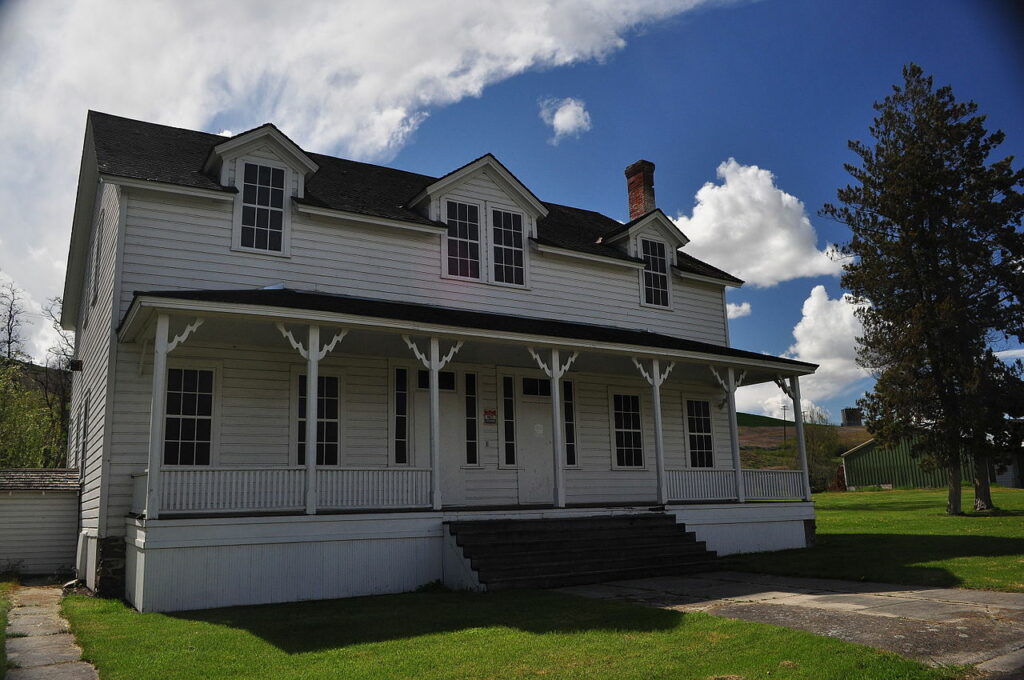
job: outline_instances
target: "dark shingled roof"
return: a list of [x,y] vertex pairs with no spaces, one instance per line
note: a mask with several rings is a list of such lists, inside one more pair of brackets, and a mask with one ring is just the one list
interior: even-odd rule
[[481,312],[428,305],[295,290],[275,289],[165,291],[135,292],[135,298],[150,297],[265,306],[349,314],[359,316],[436,324],[461,328],[510,332],[656,348],[704,353],[727,357],[769,361],[804,368],[817,368],[814,364],[645,331],[591,324]]
[[[90,111],[89,116],[100,174],[234,193],[237,189],[220,185],[218,179],[203,173],[203,168],[212,148],[229,140],[224,136],[161,125]],[[403,206],[439,178],[313,153],[307,153],[321,167],[307,182],[303,204],[365,215],[438,226],[435,222]],[[538,243],[616,259],[635,261],[613,246],[598,243],[598,239],[620,231],[625,225],[597,212],[544,202],[549,214],[538,222]],[[738,279],[687,255],[679,258],[678,270],[741,283]]]
[[79,473],[77,469],[47,469],[33,468],[31,469],[0,469],[0,491],[63,491],[74,492],[79,490]]

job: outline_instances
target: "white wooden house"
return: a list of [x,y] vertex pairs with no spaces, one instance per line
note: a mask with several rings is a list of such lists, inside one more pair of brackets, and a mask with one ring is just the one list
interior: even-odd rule
[[[800,410],[798,378],[816,366],[729,347],[725,289],[742,281],[686,253],[687,239],[654,204],[653,165],[643,160],[627,168],[630,221],[624,224],[595,212],[544,202],[490,154],[438,178],[306,152],[269,124],[229,138],[90,112],[87,122],[64,299],[63,324],[78,337],[71,445],[83,476],[78,571],[90,587],[127,597],[139,610],[170,610],[404,591],[438,579],[458,587],[489,588],[576,582],[699,566],[710,554],[804,547],[814,518],[806,472],[740,469],[733,394],[737,385],[776,381]],[[468,536],[496,549],[536,540],[544,555],[479,555]],[[571,558],[555,560],[558,542],[578,550]],[[681,535],[698,546],[668,548]],[[629,542],[656,524],[642,544]]]

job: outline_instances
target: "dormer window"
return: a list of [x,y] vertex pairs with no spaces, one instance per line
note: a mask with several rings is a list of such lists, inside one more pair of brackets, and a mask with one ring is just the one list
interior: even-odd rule
[[494,253],[494,281],[499,282],[520,285],[524,284],[523,220],[521,214],[494,209],[492,213],[493,247]]
[[288,203],[291,171],[284,166],[253,159],[238,159],[235,183],[240,192],[236,205],[234,237],[233,247],[238,250],[275,255],[288,255],[288,241],[289,215]]
[[478,205],[448,201],[446,222],[448,226],[447,245],[447,272],[449,276],[480,279],[480,237],[479,210]]
[[522,286],[527,284],[525,245],[527,223],[523,214],[510,209],[494,207],[488,202],[480,204],[451,200],[444,200],[443,214],[448,228],[446,238],[444,272],[449,276],[505,285]]
[[647,239],[640,239],[642,257],[644,262],[644,270],[642,274],[643,288],[643,302],[648,305],[666,307],[670,306],[669,291],[668,262],[666,246],[663,242]]

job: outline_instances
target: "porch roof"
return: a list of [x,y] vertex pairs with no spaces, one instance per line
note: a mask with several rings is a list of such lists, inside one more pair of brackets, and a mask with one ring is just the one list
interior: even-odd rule
[[[414,334],[426,333],[465,336],[467,330],[501,334],[505,340],[512,333],[527,342],[559,344],[558,340],[570,340],[603,346],[607,349],[633,351],[644,348],[651,354],[690,355],[694,359],[718,360],[730,364],[746,364],[791,375],[812,373],[817,368],[815,364],[646,331],[584,323],[483,312],[420,304],[280,288],[275,289],[163,291],[136,292],[132,303],[117,332],[123,337],[139,327],[142,308],[169,308],[173,311],[192,311],[222,314],[240,313],[282,315],[270,313],[274,310],[291,310],[342,315],[347,318],[331,319],[321,318],[321,323],[340,325],[356,322],[352,317],[403,322],[410,325],[400,330]],[[300,320],[302,315],[287,315]]]

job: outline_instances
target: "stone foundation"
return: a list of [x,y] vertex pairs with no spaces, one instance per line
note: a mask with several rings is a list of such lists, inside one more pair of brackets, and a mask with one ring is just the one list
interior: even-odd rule
[[126,545],[123,537],[107,537],[98,539],[96,566],[95,592],[102,597],[121,598],[125,597],[125,557]]

